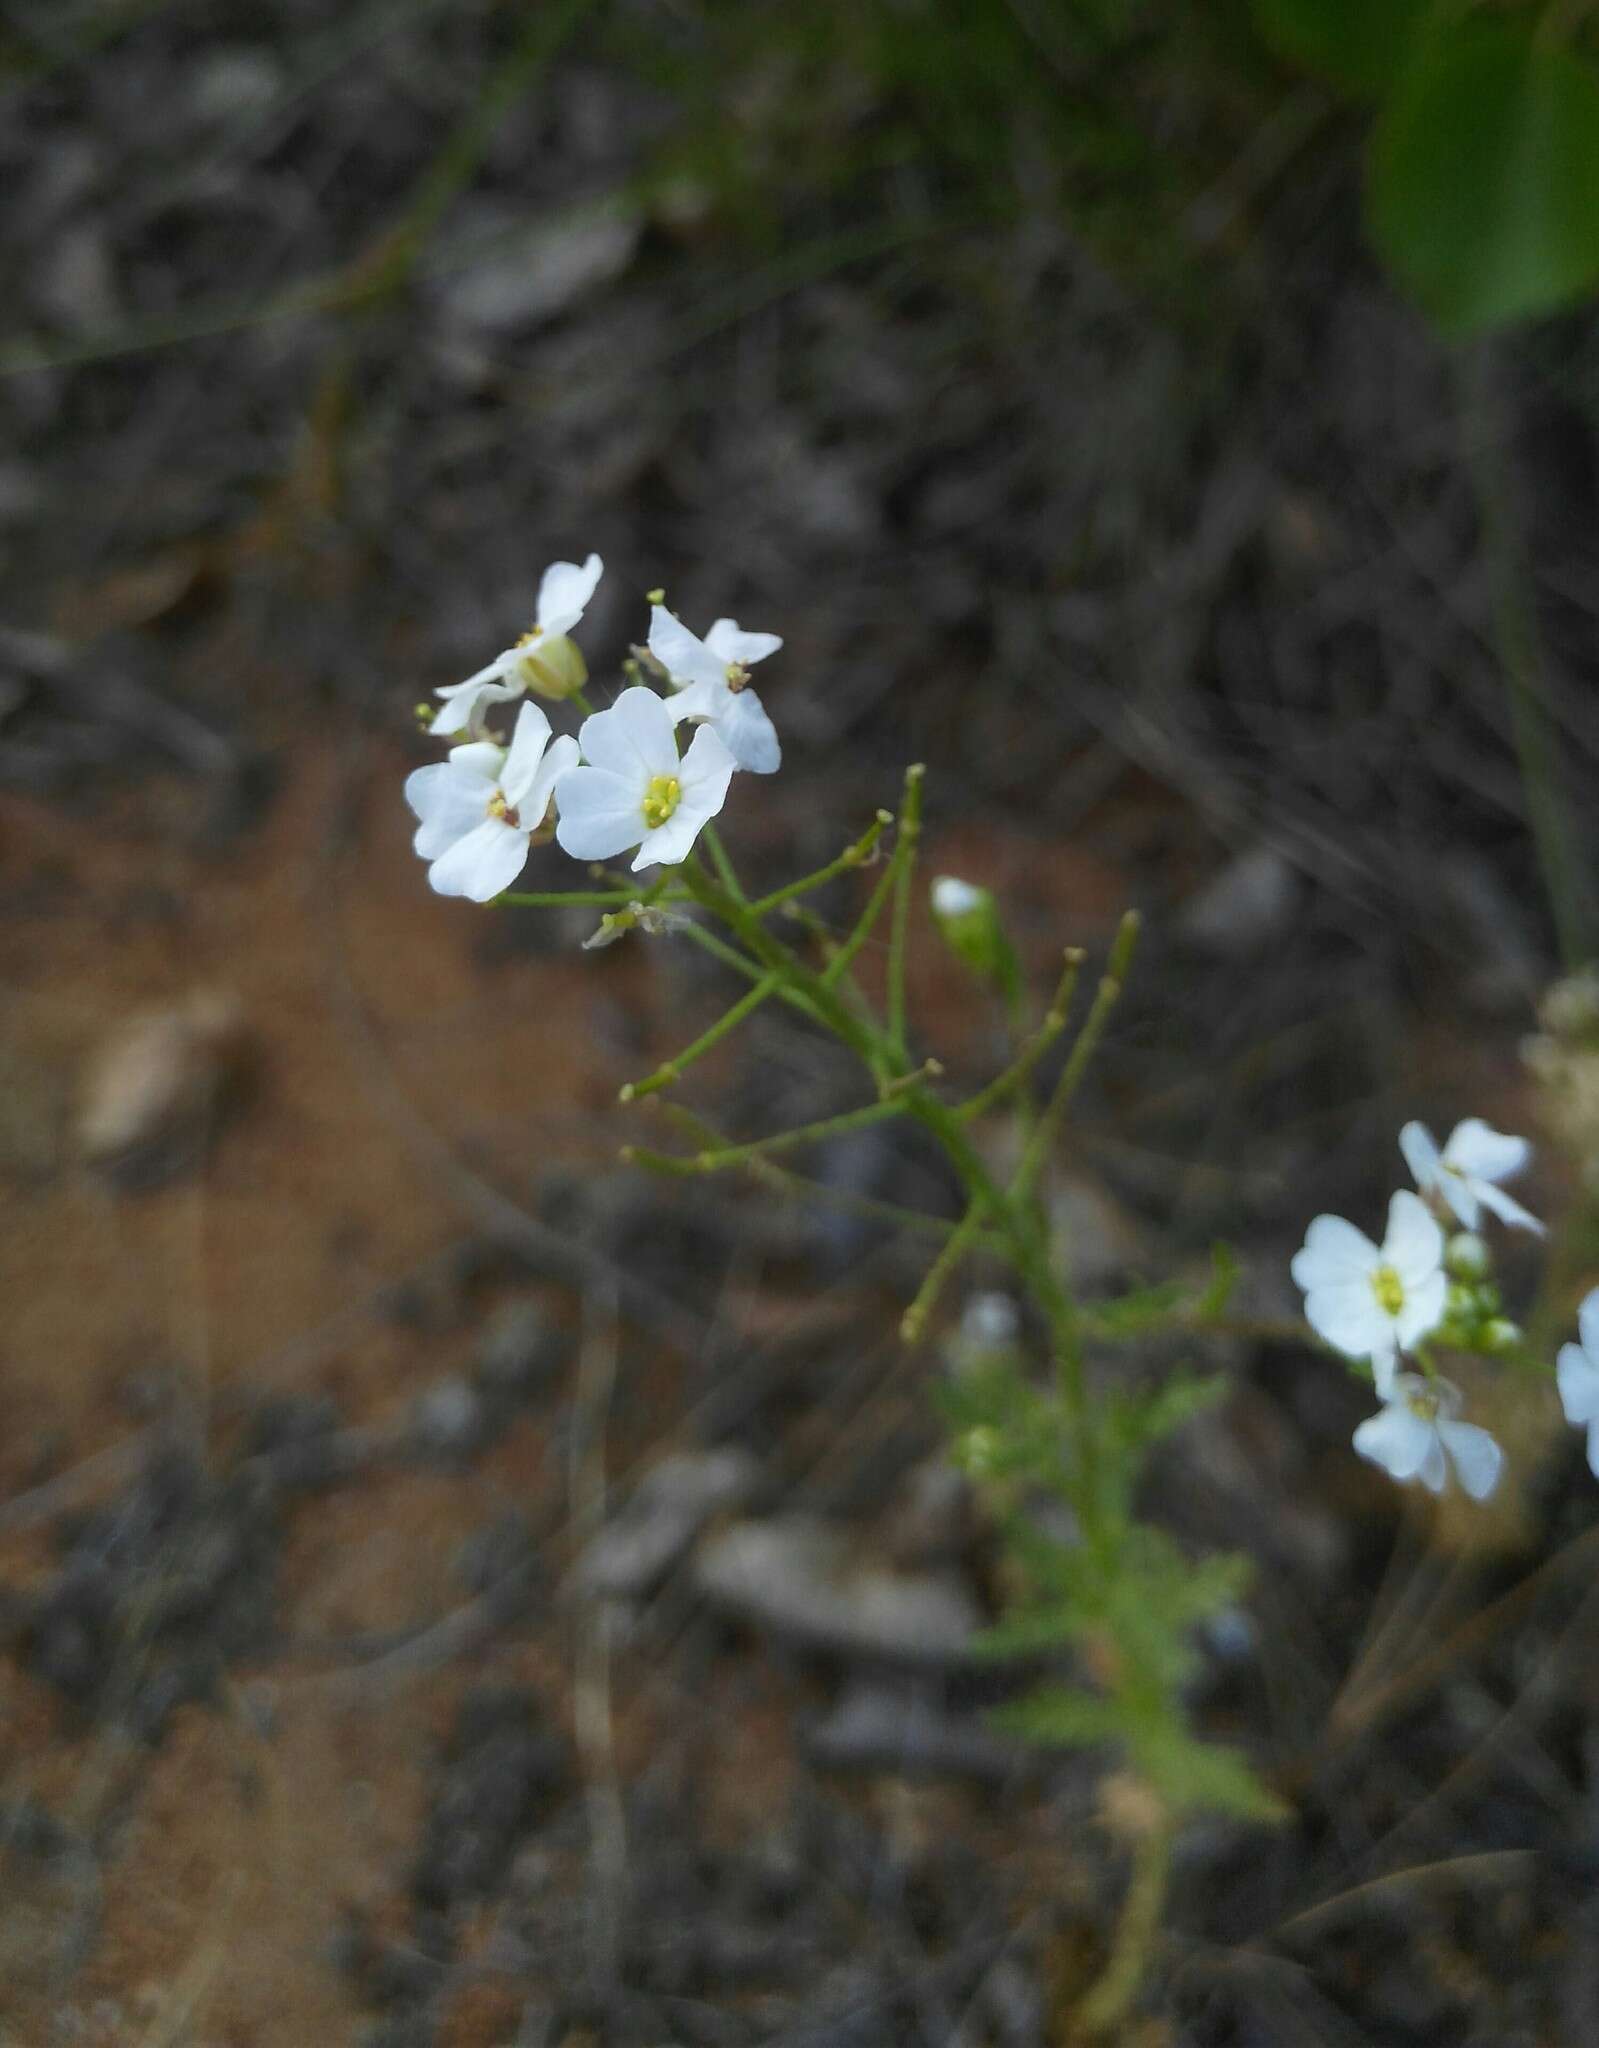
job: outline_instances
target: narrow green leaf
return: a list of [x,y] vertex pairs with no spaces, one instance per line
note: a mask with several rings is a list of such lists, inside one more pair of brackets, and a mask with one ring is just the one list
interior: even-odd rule
[[1281,54],[1361,97],[1378,97],[1392,87],[1403,69],[1431,9],[1432,0],[1254,0],[1254,12],[1263,35]]
[[1470,22],[1428,46],[1388,105],[1373,136],[1368,171],[1368,212],[1373,238],[1391,266],[1426,311],[1445,329],[1465,334],[1552,311],[1599,284],[1599,72],[1564,50],[1537,45],[1529,28],[1507,22]]
[[1079,1746],[1119,1740],[1123,1735],[1122,1716],[1115,1702],[1105,1697],[1062,1686],[1046,1686],[994,1711],[993,1720],[1001,1729],[1044,1745]]

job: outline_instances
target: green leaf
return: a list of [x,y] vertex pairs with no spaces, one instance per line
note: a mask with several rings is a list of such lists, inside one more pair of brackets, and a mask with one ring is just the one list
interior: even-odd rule
[[1197,1320],[1206,1321],[1219,1319],[1225,1314],[1241,1273],[1240,1262],[1230,1246],[1220,1240],[1211,1247],[1212,1279],[1193,1307]]
[[1244,1819],[1269,1821],[1285,1819],[1287,1808],[1262,1784],[1244,1757],[1235,1750],[1197,1741],[1180,1728],[1168,1725],[1152,1741],[1135,1735],[1130,1747],[1135,1763],[1175,1812],[1216,1811]]
[[1364,97],[1381,96],[1398,79],[1432,7],[1432,0],[1254,0],[1255,14],[1263,35],[1281,54],[1326,77],[1353,94]]
[[1120,1740],[1124,1736],[1123,1715],[1116,1703],[1106,1697],[1063,1686],[1046,1686],[995,1710],[992,1719],[1003,1730],[1042,1745],[1080,1746]]
[[1566,51],[1537,45],[1528,30],[1505,23],[1476,22],[1432,44],[1393,97],[1373,134],[1368,171],[1368,212],[1373,239],[1402,281],[1440,326],[1464,334],[1551,311],[1599,284],[1599,73]]

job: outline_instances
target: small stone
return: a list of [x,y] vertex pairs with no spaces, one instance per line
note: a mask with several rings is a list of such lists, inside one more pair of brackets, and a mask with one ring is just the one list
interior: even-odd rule
[[550,1390],[566,1361],[569,1347],[565,1333],[552,1323],[541,1305],[531,1298],[507,1302],[494,1313],[481,1341],[473,1374],[482,1393],[491,1400],[509,1402],[526,1401]]
[[927,1685],[894,1685],[871,1681],[851,1685],[826,1717],[810,1728],[805,1745],[814,1762],[837,1769],[895,1773],[918,1777],[963,1776],[998,1782],[1015,1773],[1023,1752],[994,1734],[978,1718],[950,1711]]
[[642,216],[626,211],[611,211],[500,237],[472,264],[436,281],[449,324],[477,335],[499,335],[546,323],[623,273],[632,259],[642,231]]
[[887,1519],[886,1541],[894,1563],[900,1567],[945,1566],[957,1562],[973,1536],[975,1517],[972,1489],[966,1475],[942,1457],[934,1457],[916,1467],[901,1484]]
[[736,1523],[704,1543],[695,1560],[695,1581],[710,1604],[811,1648],[912,1666],[939,1668],[968,1661],[983,1618],[968,1587],[951,1573],[903,1573],[853,1559],[847,1530],[800,1514]]
[[82,1155],[116,1184],[127,1189],[154,1185],[200,1163],[237,1091],[245,1049],[238,1006],[230,997],[199,990],[178,1005],[138,1013],[117,1028],[91,1061],[84,1083],[76,1136]]
[[1146,1235],[1119,1202],[1097,1183],[1081,1176],[1061,1175],[1050,1203],[1051,1237],[1076,1289],[1099,1291],[1150,1265]]
[[618,1599],[638,1598],[649,1591],[687,1552],[706,1525],[718,1515],[746,1506],[757,1487],[761,1467],[752,1455],[734,1446],[669,1455],[645,1475],[621,1513],[596,1535],[579,1559],[572,1578],[572,1589],[582,1596]]
[[481,1448],[487,1436],[488,1414],[481,1396],[465,1378],[453,1377],[442,1380],[421,1392],[412,1403],[409,1419],[409,1435],[413,1447],[420,1455],[451,1461],[468,1459]]
[[1243,959],[1257,956],[1282,935],[1294,917],[1300,897],[1299,877],[1291,862],[1274,847],[1259,846],[1234,857],[1188,904],[1179,922],[1180,935],[1198,949],[1223,959]]

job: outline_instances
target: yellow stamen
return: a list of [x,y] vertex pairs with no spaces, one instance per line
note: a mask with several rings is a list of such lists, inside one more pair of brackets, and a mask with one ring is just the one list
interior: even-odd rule
[[741,663],[735,661],[727,663],[725,673],[729,691],[735,694],[743,690],[749,682],[749,669]]
[[1389,1316],[1397,1316],[1403,1308],[1406,1296],[1402,1279],[1393,1265],[1381,1264],[1371,1273],[1371,1287],[1380,1308]]
[[642,811],[646,826],[653,830],[668,821],[678,806],[681,796],[681,785],[677,776],[655,776],[650,781],[643,796]]
[[520,824],[519,814],[516,808],[509,804],[502,791],[496,788],[487,805],[487,815],[515,828],[519,828]]

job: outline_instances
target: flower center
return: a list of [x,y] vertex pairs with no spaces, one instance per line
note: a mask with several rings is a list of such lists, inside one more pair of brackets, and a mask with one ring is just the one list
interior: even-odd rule
[[1405,1300],[1405,1290],[1401,1277],[1392,1265],[1380,1263],[1371,1274],[1371,1288],[1380,1308],[1389,1316],[1397,1316],[1403,1307]]
[[1442,1396],[1432,1388],[1424,1386],[1405,1393],[1405,1405],[1411,1414],[1424,1421],[1431,1422],[1436,1420],[1443,1405]]
[[642,811],[646,826],[653,830],[668,821],[678,807],[681,797],[681,785],[677,776],[654,776],[648,783],[642,800]]
[[515,829],[520,829],[520,820],[518,810],[508,802],[501,790],[496,788],[487,804],[487,815]]
[[725,675],[729,691],[735,694],[743,690],[749,682],[749,670],[745,665],[733,660],[726,665]]

